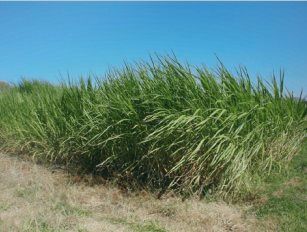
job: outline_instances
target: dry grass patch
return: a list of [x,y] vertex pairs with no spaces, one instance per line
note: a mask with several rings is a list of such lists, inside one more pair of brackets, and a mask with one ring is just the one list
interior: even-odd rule
[[125,194],[120,190],[107,184],[95,185],[87,184],[83,180],[76,183],[75,178],[62,171],[53,172],[41,166],[11,156],[0,154],[0,231],[140,231],[153,231],[157,232],[170,231],[254,231],[261,230],[256,219],[251,215],[245,213],[247,207],[230,205],[223,202],[208,202],[191,199],[184,201],[174,196],[166,195],[160,200],[145,192],[137,194]]

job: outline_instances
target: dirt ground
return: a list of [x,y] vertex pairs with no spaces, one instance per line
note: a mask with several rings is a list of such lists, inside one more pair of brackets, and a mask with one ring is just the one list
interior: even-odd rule
[[137,194],[125,194],[115,187],[108,184],[93,185],[85,181],[78,181],[76,177],[59,170],[54,170],[8,155],[0,154],[0,231],[110,231],[153,231],[157,232],[168,231],[184,232],[193,231],[261,231],[258,221],[253,215],[245,213],[249,207],[230,205],[223,202],[208,202],[204,200],[190,199],[183,201],[175,196],[165,196],[160,200],[145,192]]

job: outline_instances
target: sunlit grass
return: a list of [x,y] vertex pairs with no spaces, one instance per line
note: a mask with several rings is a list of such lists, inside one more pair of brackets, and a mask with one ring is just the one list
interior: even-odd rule
[[283,169],[298,149],[304,134],[304,125],[306,114],[306,103],[284,90],[283,74],[278,81],[274,76],[269,84],[259,78],[253,82],[244,68],[239,69],[238,74],[232,74],[222,64],[214,71],[182,64],[172,57],[159,57],[148,63],[142,62],[138,64],[109,72],[104,80],[80,79],[79,83],[69,83],[57,86],[37,81],[24,81],[8,90],[2,91],[0,97],[0,139],[2,146],[25,151],[38,160],[78,167],[90,171],[94,171],[109,177],[115,177],[127,183],[135,183],[152,188],[158,189],[162,192],[169,188],[182,193],[194,193],[205,194],[212,191],[225,194],[236,195],[253,191],[254,185],[273,169]]
[[288,170],[278,173],[274,173],[269,177],[267,179],[263,185],[263,195],[268,199],[264,204],[256,205],[257,213],[260,218],[273,218],[278,224],[280,231],[306,231],[307,225],[307,217],[306,213],[307,209],[306,201],[307,185],[307,140],[305,139],[302,145],[301,153],[292,160]]

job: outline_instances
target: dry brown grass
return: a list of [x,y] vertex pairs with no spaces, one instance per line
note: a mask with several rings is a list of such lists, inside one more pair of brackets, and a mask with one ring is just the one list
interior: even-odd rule
[[44,167],[11,156],[0,154],[0,231],[130,231],[179,231],[255,231],[260,230],[257,220],[251,215],[247,216],[246,211],[247,207],[231,205],[221,202],[209,202],[190,199],[183,202],[174,196],[166,196],[159,200],[145,192],[138,194],[125,194],[118,189],[107,184],[95,185],[91,186],[84,181],[75,182],[79,179],[61,171],[54,172]]

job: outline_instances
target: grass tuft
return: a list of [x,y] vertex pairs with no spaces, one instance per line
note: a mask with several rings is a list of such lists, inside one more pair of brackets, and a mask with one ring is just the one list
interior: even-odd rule
[[45,82],[24,80],[19,84],[2,90],[0,96],[0,144],[4,148],[26,151],[39,161],[67,165],[74,171],[79,168],[119,180],[123,183],[134,183],[164,192],[170,188],[182,194],[197,193],[201,195],[216,192],[233,197],[254,192],[256,180],[261,180],[273,170],[285,169],[289,160],[296,154],[305,132],[306,112],[306,102],[284,90],[283,73],[278,81],[274,76],[269,84],[259,78],[253,82],[246,69],[240,68],[237,74],[230,73],[222,64],[215,71],[180,63],[175,57],[159,57],[149,63],[143,62],[108,72],[104,79],[80,79],[78,83],[67,82],[57,86]]

